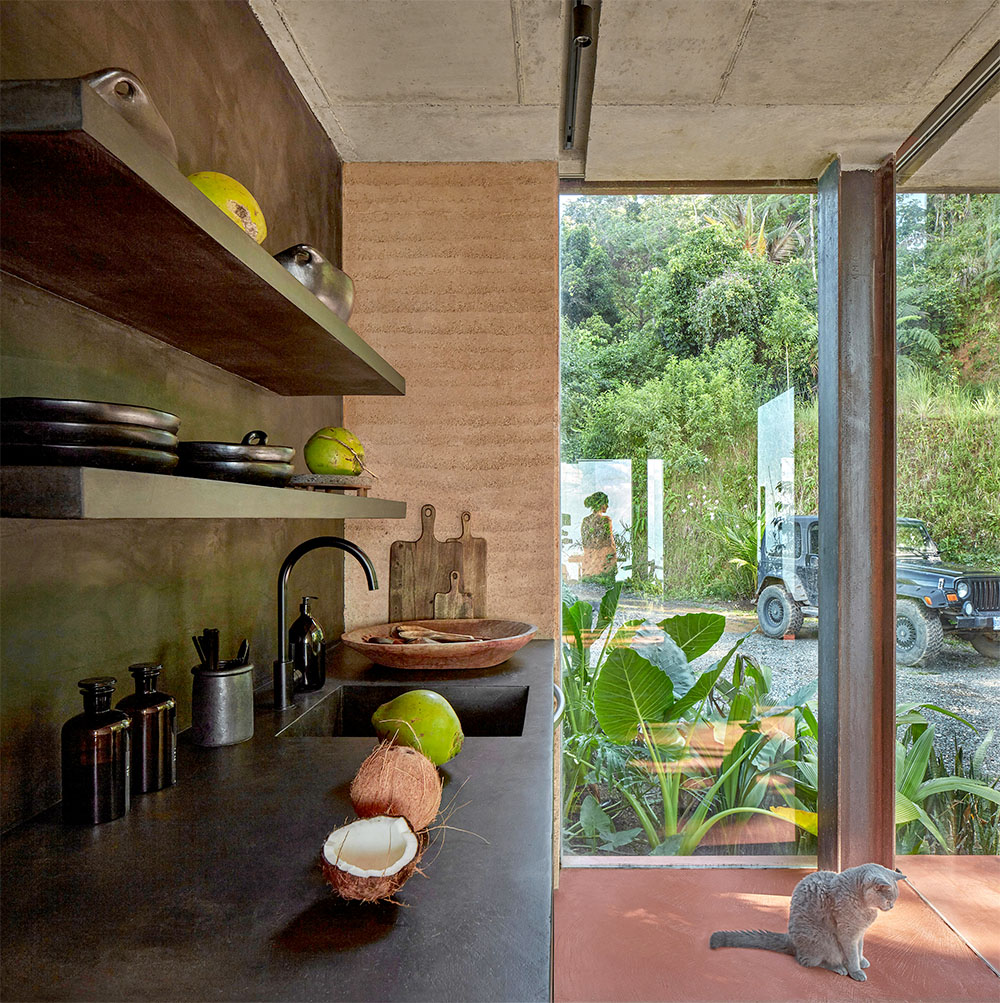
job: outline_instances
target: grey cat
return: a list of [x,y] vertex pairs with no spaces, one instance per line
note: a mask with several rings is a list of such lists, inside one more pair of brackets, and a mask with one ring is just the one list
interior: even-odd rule
[[868,978],[862,970],[870,966],[863,954],[864,933],[877,917],[878,911],[891,911],[898,897],[898,882],[906,876],[872,862],[848,869],[839,874],[831,871],[819,871],[805,877],[796,885],[791,896],[787,934],[769,931],[717,931],[711,935],[710,947],[740,947],[765,949],[793,955],[804,967],[822,967],[862,982]]

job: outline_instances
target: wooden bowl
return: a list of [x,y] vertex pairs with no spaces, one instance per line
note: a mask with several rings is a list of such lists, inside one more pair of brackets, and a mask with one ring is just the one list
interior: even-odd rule
[[369,643],[368,638],[388,635],[401,623],[386,623],[363,627],[342,634],[341,639],[345,644],[378,665],[405,670],[486,668],[499,665],[531,640],[537,631],[537,626],[519,621],[484,619],[460,619],[456,620],[411,620],[404,623],[446,632],[476,635],[484,640],[430,644],[383,644]]

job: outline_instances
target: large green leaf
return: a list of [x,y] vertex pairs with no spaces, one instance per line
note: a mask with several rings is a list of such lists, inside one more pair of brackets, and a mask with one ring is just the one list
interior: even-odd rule
[[897,774],[896,781],[896,786],[898,790],[909,798],[913,798],[920,783],[926,774],[927,764],[933,747],[934,729],[931,725],[921,734],[904,755],[902,774]]
[[669,720],[675,720],[679,718],[688,710],[705,700],[711,691],[725,667],[725,659],[701,675],[683,697],[677,700],[669,709]]
[[616,648],[606,660],[594,685],[594,708],[601,727],[612,740],[623,743],[635,739],[641,721],[654,718],[672,702],[673,687],[670,678],[631,648]]
[[579,820],[586,836],[591,837],[599,834],[604,835],[614,829],[610,818],[592,795],[588,795],[584,800],[581,806]]
[[601,601],[597,618],[597,622],[594,629],[599,635],[612,622],[618,606],[623,582],[616,582],[614,586],[606,591]]
[[581,649],[584,645],[583,631],[589,630],[593,619],[593,607],[588,603],[582,600],[570,605],[564,603],[562,607],[562,619],[563,635],[570,634]]
[[908,798],[901,792],[897,791],[895,801],[895,807],[896,825],[901,824],[905,821],[919,821],[938,842],[946,852],[950,852],[947,841],[931,818],[921,806]]
[[921,802],[931,795],[940,793],[960,791],[978,796],[1000,805],[1000,791],[980,781],[951,776],[931,779],[920,784],[915,793],[914,799]]
[[978,734],[978,729],[964,717],[954,712],[934,704],[926,703],[911,702],[897,705],[897,728],[913,724],[928,724],[927,719],[919,713],[919,709],[931,710],[954,719],[967,726]]
[[673,616],[658,622],[658,626],[667,632],[684,653],[688,661],[692,661],[710,650],[721,638],[725,629],[725,617],[720,614],[703,612]]

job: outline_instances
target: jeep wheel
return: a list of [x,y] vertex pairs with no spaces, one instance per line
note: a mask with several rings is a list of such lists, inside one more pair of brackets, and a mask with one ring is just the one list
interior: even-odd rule
[[976,651],[985,657],[1000,660],[1000,632],[995,631],[979,633],[968,633],[963,635],[972,645]]
[[916,600],[906,598],[897,600],[896,611],[896,660],[898,664],[909,666],[915,665],[927,656],[935,656],[940,652],[943,641],[943,628],[939,617],[935,614],[924,610]]
[[802,609],[782,585],[772,584],[763,589],[757,602],[757,612],[759,624],[764,634],[773,638],[780,638],[787,634],[796,634],[800,629],[804,620]]

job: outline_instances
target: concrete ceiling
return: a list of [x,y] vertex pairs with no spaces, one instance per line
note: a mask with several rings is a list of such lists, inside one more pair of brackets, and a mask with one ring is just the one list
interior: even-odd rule
[[[584,52],[584,78],[593,80],[592,101],[582,107],[580,149],[565,154],[560,139],[570,0],[250,0],[250,4],[345,161],[490,161],[559,160],[562,174],[594,181],[733,180],[815,178],[837,154],[846,166],[872,166],[894,151],[1000,37],[1000,0],[602,0],[590,0],[600,13],[597,42]],[[1000,98],[994,98],[909,180],[908,187],[1000,188]]]

